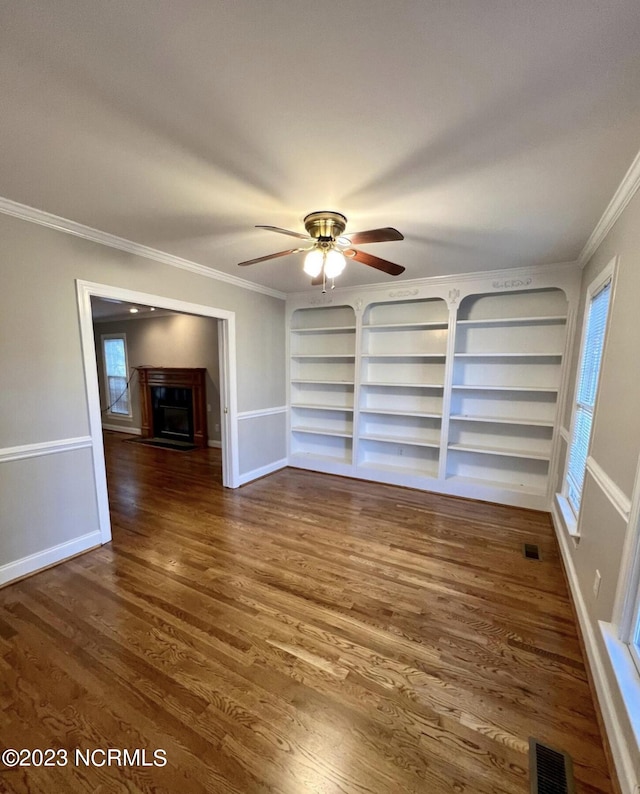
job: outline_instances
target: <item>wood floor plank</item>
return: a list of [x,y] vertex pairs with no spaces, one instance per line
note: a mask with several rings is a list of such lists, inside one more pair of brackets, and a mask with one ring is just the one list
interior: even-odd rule
[[[0,769],[0,792],[67,792],[282,794],[526,794],[528,790],[528,738],[532,735],[573,755],[577,794],[612,792],[554,534],[547,514],[287,469],[233,491],[222,489],[220,451],[209,449],[180,453],[128,443],[120,434],[105,433],[113,541],[106,546],[0,590],[0,738],[1,747],[166,750],[167,766],[112,765]],[[525,560],[521,550],[523,542],[539,544],[542,561]]]

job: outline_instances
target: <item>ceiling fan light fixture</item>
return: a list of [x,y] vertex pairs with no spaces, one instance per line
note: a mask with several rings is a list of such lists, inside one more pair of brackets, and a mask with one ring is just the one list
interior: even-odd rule
[[334,278],[340,275],[344,269],[346,264],[346,260],[343,254],[339,251],[335,249],[331,249],[326,253],[325,268],[325,274],[327,278]]
[[332,281],[345,270],[347,258],[376,269],[392,276],[397,276],[404,272],[405,267],[352,247],[356,245],[404,240],[404,236],[394,227],[385,227],[344,234],[347,222],[346,216],[335,211],[319,211],[308,214],[304,219],[304,224],[307,234],[272,226],[262,225],[258,228],[302,239],[309,245],[277,252],[240,262],[239,266],[251,265],[299,253],[306,252],[303,268],[305,273],[312,277],[312,284],[322,284],[324,288],[326,278]]
[[324,259],[323,252],[319,249],[315,248],[306,255],[304,263],[304,272],[313,278],[319,276],[322,270]]

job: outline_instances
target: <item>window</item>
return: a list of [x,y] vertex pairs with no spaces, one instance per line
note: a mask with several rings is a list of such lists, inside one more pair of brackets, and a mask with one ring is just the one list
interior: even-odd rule
[[626,586],[623,591],[624,597],[619,615],[619,635],[621,640],[627,644],[640,676],[640,458],[639,460],[633,492],[632,504],[629,517],[627,546],[623,554],[623,558],[621,566],[621,580]]
[[102,335],[102,342],[104,362],[107,406],[106,412],[115,416],[131,416],[131,409],[128,385],[128,369],[126,343],[126,336],[122,334]]
[[632,626],[634,626],[634,630],[630,638],[630,647],[631,653],[639,673],[640,673],[640,588],[638,588],[635,594],[636,600],[636,606]]
[[573,412],[572,433],[569,446],[568,463],[564,487],[565,495],[572,510],[577,517],[579,512],[587,460],[592,432],[594,411],[604,344],[611,289],[612,274],[608,267],[604,280],[601,276],[589,289],[587,306]]

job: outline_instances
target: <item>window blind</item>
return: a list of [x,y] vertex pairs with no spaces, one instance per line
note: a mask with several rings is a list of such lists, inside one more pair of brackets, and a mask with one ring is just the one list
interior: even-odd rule
[[125,343],[123,338],[104,338],[103,344],[108,391],[108,402],[111,413],[129,415],[129,396],[127,386],[127,369]]
[[611,281],[592,297],[590,301],[581,357],[581,363],[577,386],[574,425],[569,452],[569,463],[567,473],[567,498],[573,510],[578,513],[581,499],[593,422],[593,416],[598,385],[609,305]]

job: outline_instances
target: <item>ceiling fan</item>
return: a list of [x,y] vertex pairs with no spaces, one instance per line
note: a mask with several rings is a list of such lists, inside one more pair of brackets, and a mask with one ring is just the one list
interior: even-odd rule
[[256,227],[298,238],[305,241],[308,245],[278,252],[239,263],[241,267],[296,253],[307,252],[304,265],[304,271],[311,276],[313,285],[322,284],[324,290],[327,279],[331,279],[333,288],[333,279],[342,272],[346,264],[346,259],[351,259],[395,277],[405,271],[404,267],[352,247],[354,245],[403,240],[404,236],[396,228],[388,227],[359,232],[344,234],[348,218],[340,213],[333,211],[317,211],[309,214],[303,219],[307,234],[292,231],[277,227],[262,225]]

